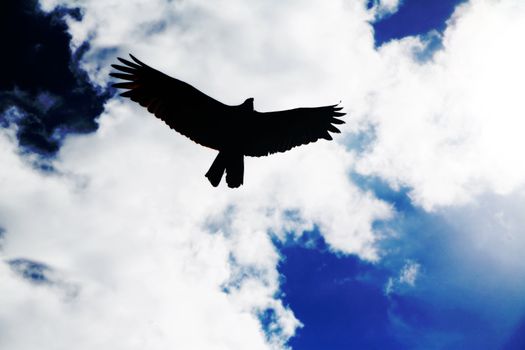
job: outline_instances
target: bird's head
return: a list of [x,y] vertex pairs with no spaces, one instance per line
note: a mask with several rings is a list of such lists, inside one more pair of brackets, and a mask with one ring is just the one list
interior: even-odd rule
[[240,105],[243,109],[245,109],[251,111],[255,110],[254,109],[254,98],[252,97],[247,99]]

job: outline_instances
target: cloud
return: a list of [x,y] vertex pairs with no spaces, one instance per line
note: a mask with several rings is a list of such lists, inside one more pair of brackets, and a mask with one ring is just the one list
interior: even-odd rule
[[400,273],[399,280],[400,283],[403,283],[413,287],[414,285],[420,270],[420,265],[417,263],[409,261],[405,265],[402,269]]
[[372,5],[371,9],[374,13],[375,11],[376,20],[381,19],[386,16],[395,13],[398,9],[400,5],[401,7],[402,1],[400,0],[374,0],[376,1],[371,1]]
[[520,1],[496,1],[475,0],[458,7],[443,36],[443,48],[435,52],[431,60],[423,63],[413,56],[424,44],[419,37],[409,37],[383,45],[379,50],[385,68],[384,79],[371,99],[369,118],[375,132],[375,139],[361,158],[357,169],[363,174],[376,175],[388,180],[394,186],[400,185],[412,188],[411,199],[428,210],[441,206],[465,204],[487,191],[505,195],[517,190],[525,184],[525,167],[521,161],[521,151],[525,146],[521,131],[524,127],[524,108],[521,102],[521,83],[525,78],[525,46],[520,34],[525,31],[525,5]]
[[396,277],[390,277],[387,281],[385,288],[385,293],[387,296],[394,292],[398,292],[408,287],[410,288],[415,286],[418,277],[420,273],[421,268],[420,264],[414,261],[408,260],[398,273],[400,274]]
[[[9,175],[2,175],[2,221],[6,229],[2,258],[8,261],[22,261],[26,257],[43,262],[51,269],[60,273],[67,283],[78,286],[78,296],[66,301],[54,286],[34,286],[25,282],[12,271],[2,268],[2,290],[0,320],[7,325],[1,341],[4,348],[29,348],[47,343],[50,348],[101,348],[123,349],[156,348],[178,345],[185,348],[268,348],[268,342],[281,343],[297,325],[296,318],[273,297],[277,290],[277,275],[261,265],[261,276],[245,278],[242,283],[228,294],[221,291],[221,286],[232,274],[228,257],[234,253],[233,244],[220,233],[212,234],[203,230],[198,207],[202,206],[202,219],[210,202],[204,197],[184,204],[184,197],[173,195],[178,190],[171,182],[180,172],[175,162],[167,168],[148,171],[159,172],[164,182],[147,185],[142,172],[137,171],[138,159],[132,157],[120,163],[113,158],[127,146],[110,137],[115,153],[110,152],[105,156],[90,154],[99,159],[98,166],[92,162],[78,173],[67,170],[66,159],[62,164],[63,174],[41,175],[13,153],[2,152],[2,163],[9,166]],[[256,310],[275,309],[283,328],[283,338],[266,340],[256,316]],[[260,250],[277,261],[277,254],[269,244]],[[15,149],[2,134],[2,149]],[[161,163],[169,166],[169,154]],[[118,180],[126,172],[128,180]],[[251,299],[241,298],[247,292]],[[35,331],[25,334],[28,327]],[[110,168],[99,167],[114,163]],[[126,143],[134,143],[127,136]],[[107,174],[93,174],[92,170]]]
[[[57,8],[46,14],[39,9],[38,0],[6,1],[2,3],[2,13],[10,13],[0,22],[0,39],[9,50],[9,54],[0,56],[0,66],[4,67],[0,84],[0,126],[13,122],[17,124],[17,134],[20,145],[27,151],[38,152],[44,155],[52,156],[59,148],[66,132],[93,132],[96,128],[95,118],[103,111],[103,103],[110,95],[106,92],[100,91],[91,86],[89,77],[77,67],[77,62],[85,48],[81,48],[74,53],[70,52],[68,28],[62,17],[66,16],[71,21],[81,20],[81,16],[78,9]],[[26,116],[15,120],[4,120],[7,111],[15,107]]]

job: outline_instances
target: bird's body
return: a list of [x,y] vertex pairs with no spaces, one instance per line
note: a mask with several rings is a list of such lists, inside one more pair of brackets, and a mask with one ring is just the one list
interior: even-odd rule
[[119,58],[124,65],[111,65],[120,71],[109,75],[127,81],[112,85],[118,88],[129,89],[122,96],[127,97],[143,106],[173,129],[199,144],[220,151],[206,175],[213,186],[218,185],[225,171],[228,187],[242,186],[244,169],[243,156],[259,157],[278,152],[284,152],[294,147],[316,141],[320,138],[331,140],[330,132],[340,132],[333,124],[341,124],[345,122],[337,118],[344,115],[338,105],[308,108],[298,108],[284,111],[268,112],[257,112],[253,106],[253,98],[249,98],[239,105],[226,105],[208,96],[187,83],[168,76],[146,65],[130,55],[134,62]]

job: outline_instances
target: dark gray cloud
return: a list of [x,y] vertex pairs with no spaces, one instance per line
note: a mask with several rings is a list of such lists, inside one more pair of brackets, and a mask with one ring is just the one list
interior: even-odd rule
[[[98,90],[90,84],[87,74],[79,68],[79,61],[88,47],[86,43],[72,54],[70,48],[70,37],[64,17],[80,20],[83,16],[79,9],[58,8],[49,13],[42,12],[36,0],[21,1],[15,0],[5,0],[0,5],[0,40],[7,51],[0,56],[0,125],[4,127],[16,123],[19,142],[23,149],[33,151],[46,155],[53,155],[58,149],[64,136],[68,133],[81,133],[94,131],[97,127],[96,119],[103,109],[103,104],[109,96],[108,92]],[[18,118],[12,119],[13,113],[6,113],[14,107],[18,110]]]

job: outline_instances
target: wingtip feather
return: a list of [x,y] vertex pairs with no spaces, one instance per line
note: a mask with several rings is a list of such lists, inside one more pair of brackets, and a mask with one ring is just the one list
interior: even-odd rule
[[341,133],[341,132],[338,128],[331,124],[328,124],[330,125],[326,128],[330,131],[334,133]]
[[322,138],[329,141],[333,140],[333,139],[329,133],[327,132],[329,131],[325,131],[325,133],[321,135],[321,139]]
[[109,75],[112,77],[120,79],[132,81],[135,79],[133,75],[125,74],[117,72],[111,72]]
[[112,64],[111,67],[118,70],[118,71],[127,73],[131,74],[135,74],[137,72],[136,69],[126,66],[124,66],[116,64]]
[[133,61],[134,61],[138,64],[144,66],[145,64],[139,60],[134,56],[130,53],[129,54],[129,55]]
[[122,63],[130,67],[138,69],[141,68],[141,65],[139,65],[123,58],[119,57],[116,58]]

